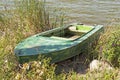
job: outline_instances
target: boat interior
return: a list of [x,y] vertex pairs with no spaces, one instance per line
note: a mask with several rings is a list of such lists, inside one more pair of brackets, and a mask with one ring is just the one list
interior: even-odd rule
[[[85,34],[94,28],[93,26],[86,26],[90,28],[86,30],[79,29],[78,30],[76,26],[69,26],[65,28],[62,28],[54,29],[44,33],[42,36],[44,36],[56,39],[63,40],[75,40],[79,38],[83,35]],[[87,27],[82,25],[81,25],[78,27]]]

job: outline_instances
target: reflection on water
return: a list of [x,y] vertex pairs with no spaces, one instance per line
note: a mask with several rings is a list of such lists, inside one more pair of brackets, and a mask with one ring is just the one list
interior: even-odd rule
[[[120,0],[45,0],[49,3],[46,4],[51,8],[52,8],[56,9],[55,8],[59,9],[65,13],[67,18],[66,22],[68,23],[73,22],[79,22],[91,24],[107,24],[114,21],[113,19],[117,19],[120,20]],[[7,4],[12,4],[12,0],[0,0],[0,4],[4,4],[9,3]],[[3,9],[2,5],[1,7],[0,5],[0,9]],[[117,22],[113,22],[116,24],[119,22],[120,22],[120,21]]]

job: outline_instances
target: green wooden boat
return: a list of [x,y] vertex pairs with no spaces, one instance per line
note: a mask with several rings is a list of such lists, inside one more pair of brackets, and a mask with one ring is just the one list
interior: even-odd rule
[[37,59],[39,55],[43,55],[47,57],[51,57],[52,60],[50,61],[53,63],[65,60],[79,54],[80,53],[86,50],[87,50],[87,46],[92,43],[94,43],[94,41],[98,40],[98,39],[100,35],[103,31],[103,26],[101,25],[91,26],[80,24],[71,24],[64,27],[60,27],[49,30],[29,37],[21,42],[16,46],[14,51],[16,56],[17,56],[20,62],[24,62],[32,60],[36,60]]

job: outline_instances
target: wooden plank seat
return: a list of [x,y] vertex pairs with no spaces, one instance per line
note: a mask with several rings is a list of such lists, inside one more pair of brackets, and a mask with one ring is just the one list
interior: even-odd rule
[[71,40],[75,40],[79,38],[81,36],[77,35],[73,35],[75,36],[72,36],[68,38],[56,36],[51,36],[51,38],[61,40],[67,40],[65,41]]

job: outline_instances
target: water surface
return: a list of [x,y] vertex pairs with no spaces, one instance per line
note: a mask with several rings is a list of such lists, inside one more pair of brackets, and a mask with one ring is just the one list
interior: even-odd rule
[[57,8],[62,8],[61,9],[64,13],[65,11],[66,16],[67,14],[68,19],[65,21],[70,22],[80,22],[90,24],[101,24],[105,25],[110,23],[117,24],[120,22],[120,0],[47,0],[45,1],[49,2],[49,7],[51,7],[56,8],[57,5]]
[[[120,0],[46,0],[47,4],[48,7],[49,5],[49,8],[55,9],[59,9],[57,10],[64,12],[66,16],[66,20],[64,20],[68,23],[74,22],[78,22],[90,24],[101,24],[105,25],[111,23],[115,24],[119,24],[120,20]],[[4,9],[3,5],[9,6],[13,5],[13,0],[0,0],[0,4],[1,4],[0,8],[1,10]]]

